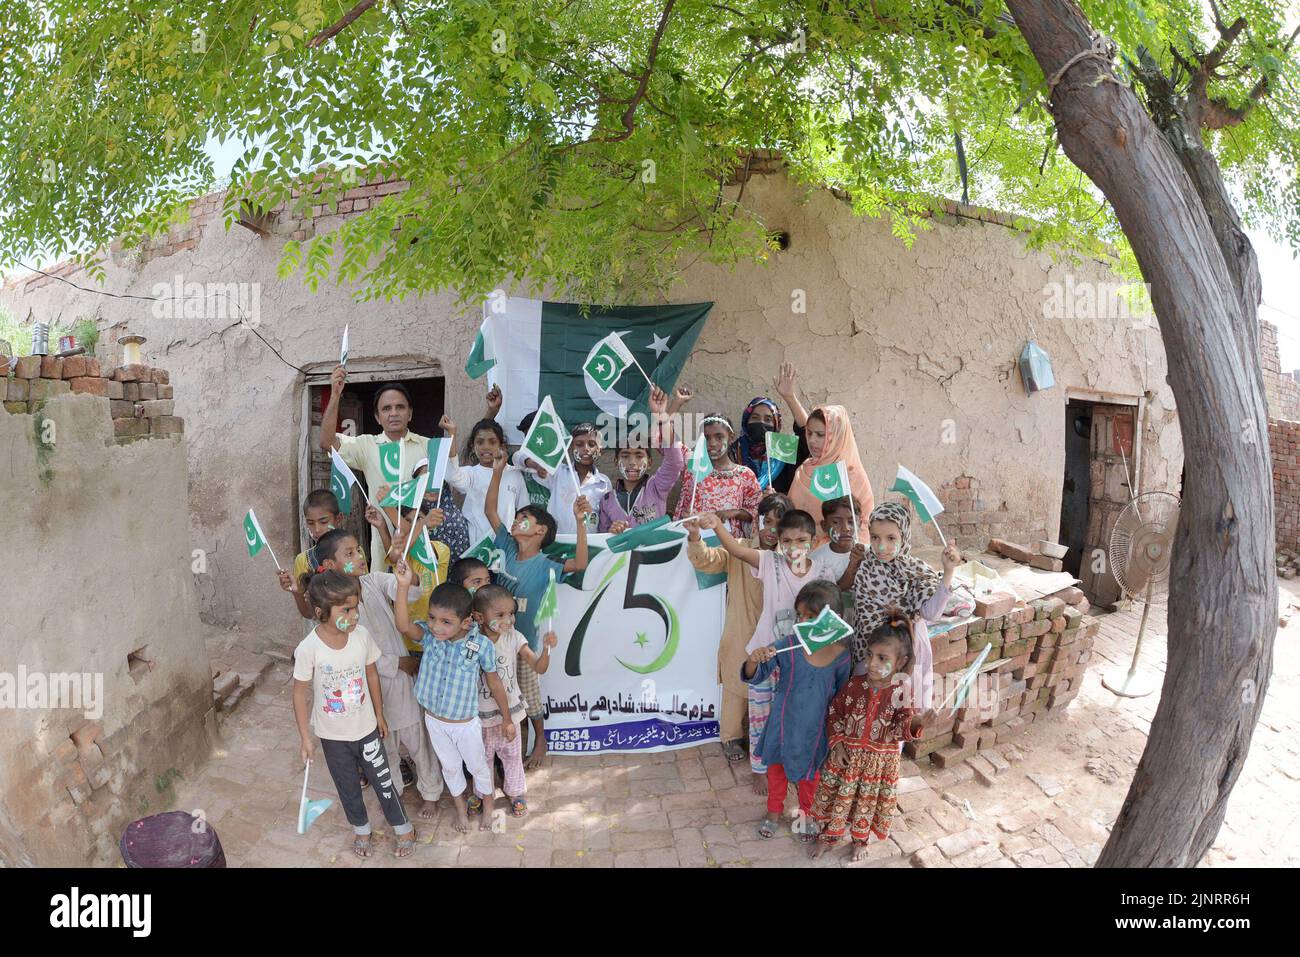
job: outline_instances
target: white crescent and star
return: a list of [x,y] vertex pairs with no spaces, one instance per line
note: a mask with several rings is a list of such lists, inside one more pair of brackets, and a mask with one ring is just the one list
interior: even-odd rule
[[535,427],[533,434],[534,440],[544,431],[549,430],[552,436],[549,446],[545,448],[538,447],[534,441],[529,443],[530,447],[538,454],[548,459],[553,456],[560,446],[560,439],[559,432],[554,420],[544,420]]
[[838,486],[839,482],[838,476],[836,477],[833,485],[828,488],[822,485],[822,476],[815,475],[812,483],[814,491],[824,494],[829,494]]
[[249,529],[251,528],[246,527],[246,541],[248,546],[251,547],[257,544],[259,537],[256,528]]

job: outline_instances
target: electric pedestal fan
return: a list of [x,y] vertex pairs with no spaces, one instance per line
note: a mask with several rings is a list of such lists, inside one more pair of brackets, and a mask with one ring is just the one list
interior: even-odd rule
[[1124,593],[1144,603],[1131,664],[1126,672],[1117,669],[1103,676],[1102,685],[1118,696],[1133,698],[1147,695],[1155,690],[1156,682],[1151,675],[1137,673],[1143,638],[1151,605],[1167,601],[1170,564],[1180,505],[1179,496],[1160,491],[1143,493],[1133,498],[1120,514],[1112,531],[1108,552],[1112,572]]

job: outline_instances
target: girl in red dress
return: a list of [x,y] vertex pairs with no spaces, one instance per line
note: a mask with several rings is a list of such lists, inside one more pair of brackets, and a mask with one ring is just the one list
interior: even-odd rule
[[735,463],[730,456],[729,449],[736,435],[729,419],[719,414],[710,414],[702,420],[701,427],[713,471],[697,484],[689,468],[684,469],[682,485],[674,518],[679,519],[705,512],[714,512],[727,523],[727,528],[735,538],[746,539],[757,530],[751,532],[757,516],[757,507],[762,493],[755,473],[745,466]]
[[810,816],[823,827],[812,856],[820,857],[848,831],[853,845],[852,860],[861,860],[874,833],[878,840],[887,839],[895,806],[900,764],[900,742],[917,739],[924,724],[933,718],[934,710],[919,712],[910,707],[905,671],[912,657],[911,622],[904,612],[896,607],[889,609],[885,620],[867,639],[867,656],[829,706],[827,731],[828,755],[823,765]]

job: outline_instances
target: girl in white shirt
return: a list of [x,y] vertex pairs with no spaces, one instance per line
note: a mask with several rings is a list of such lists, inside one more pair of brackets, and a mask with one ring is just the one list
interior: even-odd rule
[[[494,533],[487,523],[484,508],[487,490],[493,475],[492,463],[496,452],[506,448],[504,434],[500,425],[494,419],[481,419],[471,429],[462,454],[463,465],[449,459],[446,472],[446,481],[458,492],[465,496],[462,511],[468,525],[470,549],[476,546],[486,537],[491,537]],[[518,509],[530,501],[522,472],[516,467],[507,467],[502,477],[496,507],[496,514],[513,516]],[[443,425],[445,433],[454,440],[456,429],[454,424],[444,416]]]

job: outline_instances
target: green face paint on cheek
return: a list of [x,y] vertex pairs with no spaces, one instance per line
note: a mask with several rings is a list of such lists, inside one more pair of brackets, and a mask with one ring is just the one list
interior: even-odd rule
[[355,567],[355,562],[346,562],[343,567],[343,572],[346,574],[353,574]]
[[346,632],[351,629],[352,623],[348,617],[338,617],[335,622],[336,628],[341,631]]

